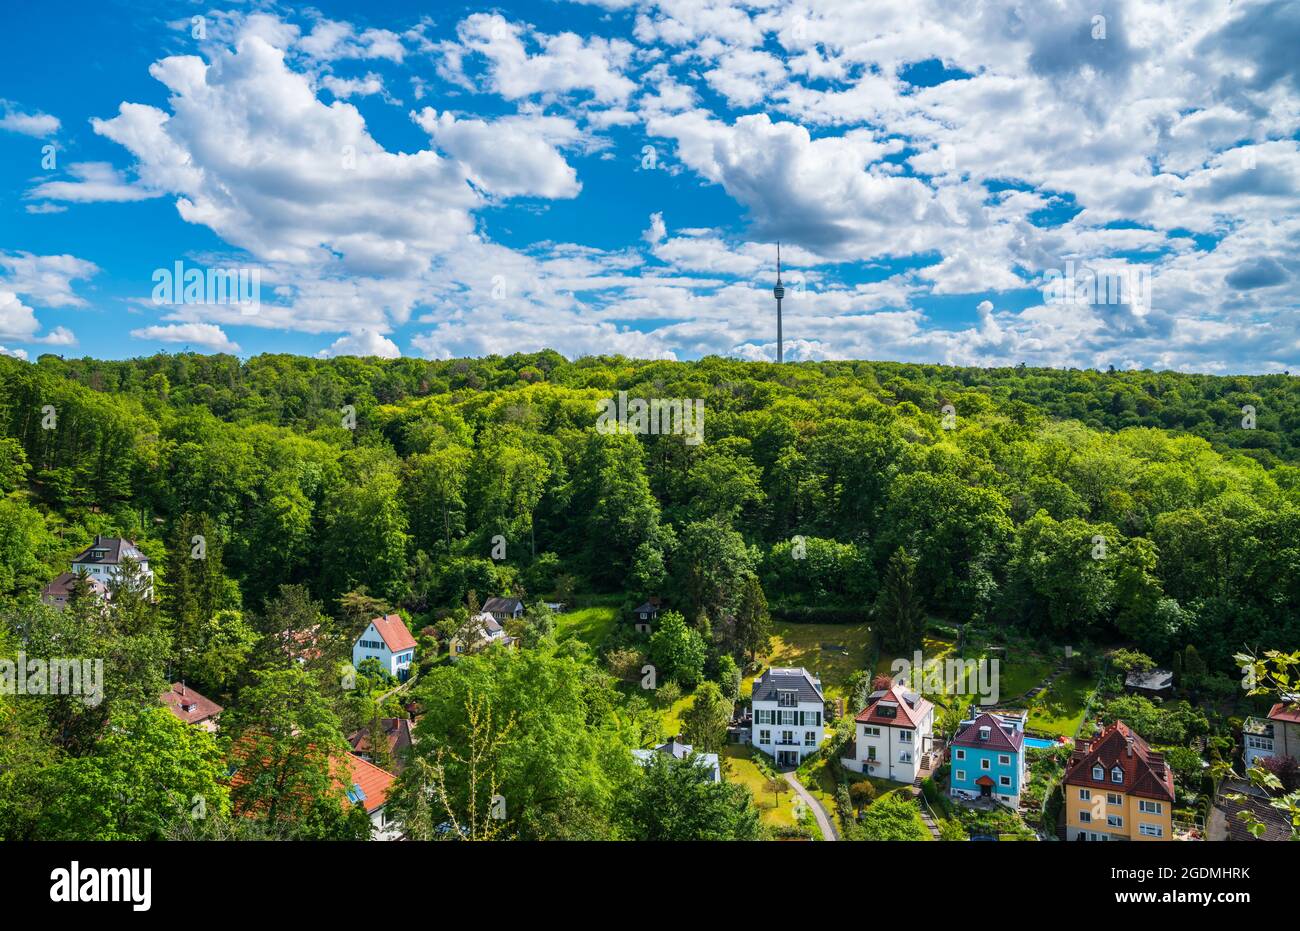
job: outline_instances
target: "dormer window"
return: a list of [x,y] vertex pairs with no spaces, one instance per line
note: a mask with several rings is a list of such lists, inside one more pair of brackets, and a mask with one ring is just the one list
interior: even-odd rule
[[979,729],[979,740],[986,741],[989,739],[991,731],[990,727],[986,726],[981,726]]
[[1123,782],[1124,774],[1122,768],[1117,765],[1111,769],[1111,781],[1118,784]]
[[797,692],[790,690],[780,690],[778,693],[778,705],[781,707],[797,707]]
[[1092,778],[1097,781],[1101,781],[1104,780],[1104,769],[1099,763],[1093,767],[1092,774]]

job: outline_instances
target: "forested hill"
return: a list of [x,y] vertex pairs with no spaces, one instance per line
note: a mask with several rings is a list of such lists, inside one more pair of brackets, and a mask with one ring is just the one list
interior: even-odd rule
[[[446,361],[164,355],[129,361],[0,359],[0,597],[34,593],[95,533],[130,535],[159,564],[164,591],[169,561],[199,525],[218,538],[237,599],[254,612],[283,584],[300,583],[328,604],[362,586],[422,619],[464,603],[467,591],[552,593],[561,578],[581,591],[676,595],[689,616],[725,623],[757,576],[776,612],[795,617],[866,615],[890,558],[902,547],[914,558],[925,610],[953,621],[976,619],[1095,642],[1133,641],[1159,658],[1190,642],[1221,664],[1238,648],[1300,644],[1300,383],[1287,375],[1218,377],[1167,373],[964,368],[864,362],[761,364],[711,358],[685,364],[594,356],[572,361],[547,353]],[[631,397],[703,399],[705,441],[693,446],[681,436],[605,434],[595,430],[598,401],[625,389]],[[496,536],[506,541],[506,559],[490,558]],[[1254,408],[1255,429],[1242,429],[1246,406]]]

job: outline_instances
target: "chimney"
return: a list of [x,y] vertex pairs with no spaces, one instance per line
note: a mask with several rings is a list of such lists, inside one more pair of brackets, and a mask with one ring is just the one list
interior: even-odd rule
[[1133,755],[1133,739],[1131,735],[1127,735],[1126,738],[1126,748],[1127,756],[1131,758]]

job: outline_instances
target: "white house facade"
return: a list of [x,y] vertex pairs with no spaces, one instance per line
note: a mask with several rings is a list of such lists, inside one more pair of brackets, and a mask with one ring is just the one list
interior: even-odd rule
[[753,716],[751,743],[772,756],[780,766],[797,766],[802,759],[818,749],[823,739],[825,703],[821,681],[802,667],[794,668],[770,668],[754,681],[751,700]]
[[920,772],[922,758],[929,749],[933,738],[934,709],[932,703],[919,695],[896,684],[885,690],[878,690],[870,695],[866,707],[855,717],[855,739],[847,747],[841,761],[846,768],[869,775],[904,783],[912,783]]
[[355,641],[352,656],[352,665],[357,668],[367,658],[377,658],[383,666],[391,675],[403,680],[408,676],[414,657],[416,642],[400,616],[394,614],[374,619]]
[[91,545],[73,558],[69,572],[61,574],[42,590],[42,600],[58,609],[65,606],[79,576],[85,577],[93,594],[102,599],[110,598],[110,588],[122,579],[124,561],[131,560],[138,564],[144,597],[153,599],[154,575],[147,558],[129,539],[96,535]]

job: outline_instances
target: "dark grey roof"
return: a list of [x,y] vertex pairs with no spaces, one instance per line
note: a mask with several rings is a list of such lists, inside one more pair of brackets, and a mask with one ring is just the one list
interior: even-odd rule
[[119,564],[123,558],[130,558],[141,562],[147,558],[130,540],[114,537],[102,537],[97,535],[93,543],[73,559],[73,564]]
[[1125,681],[1126,687],[1157,691],[1173,687],[1173,672],[1166,669],[1154,669],[1146,672],[1133,671],[1128,674]]
[[516,598],[494,597],[489,597],[483,605],[483,610],[494,614],[499,613],[511,614],[518,608],[524,607],[522,601]]
[[803,667],[795,668],[769,668],[753,682],[752,701],[777,701],[779,691],[794,690],[798,692],[798,702],[823,702],[824,698],[820,682]]
[[635,613],[656,613],[660,610],[658,606],[647,601],[635,609]]

